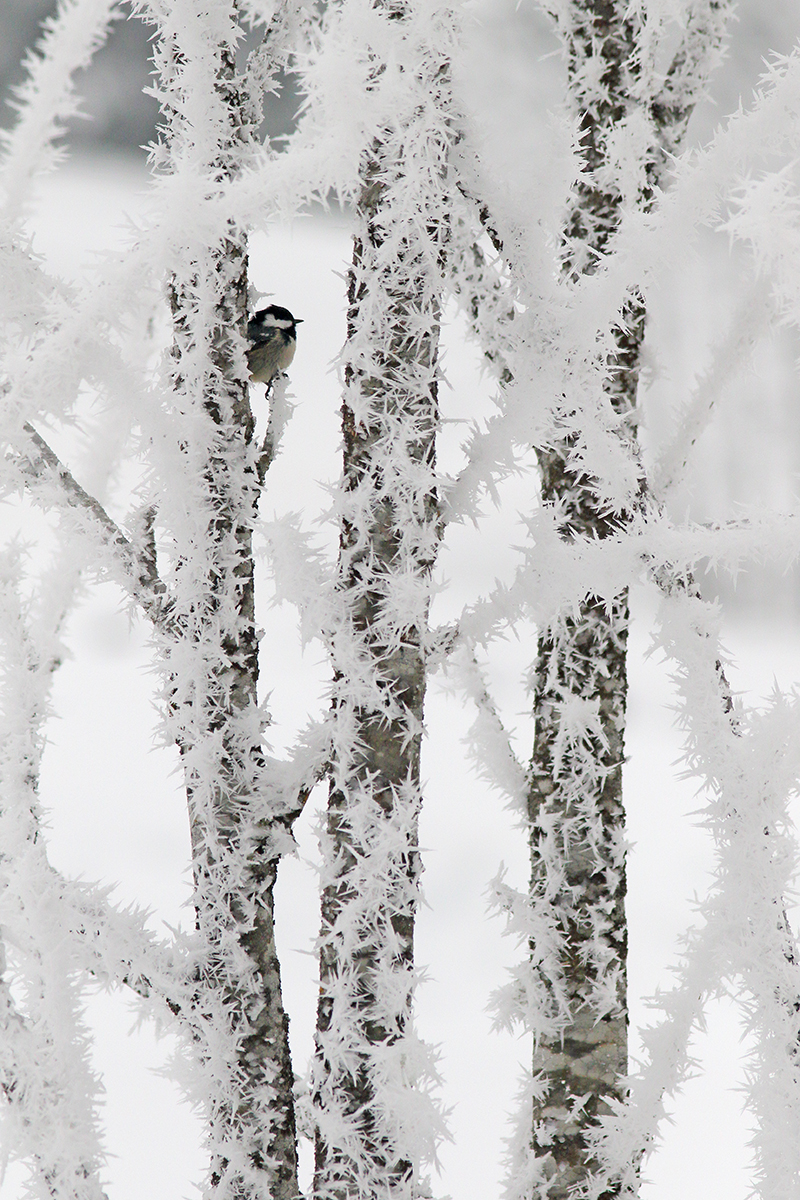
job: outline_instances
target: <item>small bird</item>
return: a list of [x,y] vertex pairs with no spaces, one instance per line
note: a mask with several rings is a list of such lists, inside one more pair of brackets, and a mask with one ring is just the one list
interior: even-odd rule
[[247,352],[247,359],[251,381],[268,384],[290,365],[294,357],[296,346],[296,326],[303,321],[294,317],[286,308],[276,305],[271,305],[258,311],[248,322],[247,331],[250,346]]

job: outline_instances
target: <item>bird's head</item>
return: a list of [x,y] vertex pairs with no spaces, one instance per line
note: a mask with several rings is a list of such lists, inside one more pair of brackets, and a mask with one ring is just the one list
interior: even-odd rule
[[288,309],[278,305],[271,305],[257,311],[248,323],[248,336],[251,342],[256,343],[270,339],[279,330],[285,337],[294,339],[296,335],[296,327],[303,320],[295,317]]

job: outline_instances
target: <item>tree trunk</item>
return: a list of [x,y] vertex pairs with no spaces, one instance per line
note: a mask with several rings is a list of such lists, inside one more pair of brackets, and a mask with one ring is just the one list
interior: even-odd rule
[[[533,1105],[533,1143],[543,1194],[551,1200],[565,1200],[573,1188],[585,1183],[598,1166],[587,1135],[625,1094],[627,1035],[624,811],[622,793],[627,675],[628,591],[606,606],[589,596],[576,615],[563,616],[539,637],[535,677],[535,738],[529,799],[533,901],[551,905],[563,938],[560,1036],[541,1039],[534,1052],[534,1071],[540,1078]],[[671,155],[676,152],[721,46],[728,4],[712,0],[694,7],[663,85],[644,58],[636,21],[625,17],[629,6],[620,0],[579,0],[565,17],[570,99],[580,118],[581,147],[586,169],[575,187],[574,201],[565,224],[563,268],[566,278],[593,273],[619,227],[625,200],[614,179],[611,139],[636,112],[648,120],[653,141],[641,163],[636,205],[649,207]],[[543,503],[559,506],[564,537],[606,538],[633,513],[612,512],[600,504],[592,484],[569,459],[574,443],[566,437],[561,446],[539,453]],[[646,311],[638,293],[626,302],[605,368],[604,389],[636,461],[635,408]],[[640,474],[639,496],[633,506],[644,500],[645,478]],[[620,1188],[611,1182],[602,1197],[617,1195]]]
[[[449,224],[445,171],[448,142],[449,73],[446,58],[429,54],[419,68],[417,87],[424,101],[411,120],[372,146],[363,172],[349,282],[348,345],[342,418],[344,467],[339,566],[341,621],[334,648],[334,757],[324,844],[327,865],[323,880],[317,1051],[313,1088],[317,1115],[315,1197],[349,1200],[416,1194],[422,1152],[407,1105],[424,1102],[425,1075],[410,1023],[414,984],[413,935],[420,869],[417,828],[420,805],[420,756],[426,675],[425,650],[431,575],[442,531],[435,481],[435,439],[437,427],[437,370],[442,262]],[[394,36],[404,37],[408,10],[397,6],[383,10]],[[426,104],[431,103],[431,130],[425,129]],[[433,1125],[426,1114],[416,1124]]]
[[[273,893],[279,854],[270,835],[275,826],[261,742],[263,721],[258,706],[259,643],[255,624],[252,538],[260,487],[244,357],[248,299],[246,233],[228,226],[213,245],[188,243],[173,276],[170,292],[174,330],[174,404],[185,419],[180,447],[186,491],[164,499],[164,519],[173,523],[173,603],[163,648],[167,679],[168,725],[182,756],[190,816],[197,928],[201,947],[191,1011],[183,1014],[197,1043],[205,1083],[211,1162],[208,1194],[220,1199],[293,1200],[298,1195],[293,1080],[273,924]],[[214,83],[204,100],[218,120],[217,153],[197,167],[208,179],[233,177],[252,130],[235,71],[236,7],[229,5],[229,38],[202,52],[188,65]],[[177,163],[186,151],[199,153],[197,134],[183,125],[179,100],[193,84],[178,34],[164,39],[157,56],[170,119],[170,150]]]
[[[531,828],[533,897],[553,904],[563,940],[563,999],[568,1005],[561,1036],[541,1040],[535,1049],[534,1069],[547,1085],[533,1112],[533,1147],[548,1182],[546,1194],[552,1200],[565,1200],[573,1187],[584,1182],[595,1166],[585,1133],[623,1097],[627,1063],[625,862],[622,778],[627,681],[628,591],[607,606],[589,596],[576,615],[562,617],[539,637],[535,677],[535,736],[529,805]],[[581,145],[588,173],[580,179],[564,232],[566,276],[592,272],[620,222],[622,196],[601,179],[606,162],[607,139],[632,106],[637,76],[636,33],[620,0],[586,0],[574,9],[568,37],[570,95],[580,114]],[[570,461],[570,439],[539,456],[543,504],[559,505],[565,536],[607,537],[625,516],[602,507],[591,484]],[[643,306],[635,300],[626,307],[605,378],[605,390],[615,411],[623,420],[634,412],[645,317]],[[622,424],[622,437],[633,437],[631,422]]]

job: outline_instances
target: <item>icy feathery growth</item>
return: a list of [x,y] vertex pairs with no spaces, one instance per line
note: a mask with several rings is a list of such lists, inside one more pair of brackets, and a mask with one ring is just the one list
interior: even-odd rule
[[43,23],[42,36],[35,50],[29,51],[25,62],[26,78],[16,90],[15,106],[20,117],[11,131],[3,131],[0,138],[4,159],[1,184],[3,217],[14,221],[22,214],[34,176],[55,167],[63,156],[63,150],[55,144],[69,118],[81,112],[74,94],[74,79],[78,71],[87,66],[96,51],[104,41],[111,23],[119,14],[115,0],[60,0],[56,14]]
[[[575,244],[576,252],[592,269],[574,280],[570,291],[556,275],[562,231],[552,224],[552,206],[533,224],[491,180],[480,177],[467,180],[490,205],[489,226],[502,269],[494,270],[467,230],[456,276],[456,288],[469,304],[475,332],[506,388],[498,399],[499,413],[485,432],[476,431],[469,448],[470,462],[451,494],[456,519],[474,503],[475,486],[490,488],[495,459],[502,474],[512,446],[547,445],[555,438],[571,438],[571,461],[592,480],[600,502],[621,513],[635,500],[638,472],[618,440],[619,416],[613,413],[602,379],[628,304],[638,296],[646,301],[648,288],[671,259],[678,241],[693,242],[698,226],[715,218],[721,191],[730,194],[737,170],[769,153],[788,154],[796,123],[792,62],[775,64],[755,111],[733,118],[706,149],[675,160],[671,153],[719,58],[729,5],[705,0],[696,4],[671,3],[627,5],[624,17],[636,26],[635,58],[631,61],[629,115],[603,133],[603,167],[595,166],[592,177],[618,194],[619,209],[615,223],[601,232],[613,254],[593,250],[587,230]],[[574,191],[584,186],[580,160],[585,151],[582,132],[573,124],[572,164],[548,163],[549,171],[564,169],[562,210],[574,207]],[[667,26],[676,22],[682,34],[666,78],[656,69],[654,54]],[[545,5],[557,18],[563,39],[587,17],[579,4]],[[581,103],[592,109],[591,88],[602,84],[576,75],[573,87],[589,89]],[[503,266],[512,269],[510,287],[502,287]],[[480,481],[469,482],[481,462]]]
[[477,711],[476,718],[465,739],[467,751],[473,759],[476,770],[490,786],[499,790],[506,798],[508,806],[522,816],[527,814],[527,777],[513,750],[509,737],[490,695],[485,674],[477,660],[474,650],[462,636],[459,644],[452,649],[445,663],[446,678],[454,690],[457,689],[472,701]]
[[[8,1106],[2,1135],[7,1152],[30,1163],[34,1184],[58,1200],[98,1200],[103,1194],[99,1178],[104,1156],[96,1115],[100,1089],[88,1062],[89,1038],[80,1013],[83,988],[89,976],[110,986],[127,984],[144,1000],[151,1015],[166,1015],[184,1002],[189,968],[173,948],[158,944],[138,912],[116,910],[99,889],[63,879],[48,863],[37,791],[50,687],[60,652],[58,625],[47,612],[34,614],[31,602],[21,600],[21,557],[14,549],[5,551],[0,564],[0,634],[3,644],[0,780],[0,889],[2,1037],[0,1041],[0,1083]],[[58,569],[48,581],[51,596],[60,596],[59,619],[78,575],[64,554]]]
[[449,163],[456,135],[449,66],[455,42],[454,15],[445,4],[370,4],[352,0],[328,9],[319,60],[309,66],[311,129],[320,118],[317,93],[328,72],[341,72],[340,51],[364,74],[356,125],[349,107],[334,110],[342,142],[358,137],[357,175],[329,181],[356,200],[354,256],[348,279],[348,339],[344,354],[344,475],[339,504],[341,535],[337,588],[340,617],[329,635],[334,673],[330,801],[321,837],[323,854],[317,1054],[309,1086],[317,1135],[315,1195],[327,1197],[413,1197],[424,1187],[421,1169],[434,1160],[442,1122],[430,1093],[435,1074],[431,1052],[417,1040],[411,1015],[414,986],[413,932],[420,868],[416,829],[421,801],[419,767],[431,574],[441,534],[435,476],[439,327],[448,239],[454,207],[460,205]]
[[[52,665],[36,657],[19,594],[20,563],[14,551],[5,553],[0,568],[0,624],[4,645],[2,730],[0,838],[0,914],[3,930],[2,946],[0,1080],[11,1116],[3,1131],[7,1146],[31,1161],[41,1183],[57,1197],[98,1200],[103,1196],[98,1174],[102,1151],[97,1126],[97,1083],[88,1064],[88,1035],[79,1013],[80,989],[76,984],[70,944],[61,921],[59,880],[48,869],[38,832],[39,817],[36,786],[43,747],[43,730]],[[12,977],[25,988],[20,1002],[10,992],[9,966]]]
[[[564,1197],[581,1186],[593,1167],[587,1133],[620,1096],[627,1065],[625,870],[621,776],[626,695],[627,590],[603,602],[591,591],[561,610],[539,630],[536,660],[531,675],[536,731],[529,775],[528,810],[532,867],[529,900],[518,908],[530,948],[528,969],[516,974],[524,989],[515,1013],[534,1033],[532,1103],[522,1111],[530,1135],[515,1138],[510,1166],[512,1195]],[[592,5],[573,4],[557,12],[566,55],[568,96],[575,119],[576,146],[583,161],[566,202],[558,250],[557,304],[545,303],[522,275],[517,285],[526,319],[512,322],[523,329],[525,352],[509,364],[517,386],[527,391],[545,382],[547,409],[535,439],[543,506],[555,515],[561,538],[604,541],[640,507],[641,473],[632,430],[644,320],[642,301],[632,280],[611,310],[602,308],[609,298],[593,285],[626,210],[645,208],[652,198],[652,168],[658,139],[648,106],[656,85],[642,56],[641,25],[619,5],[596,12]],[[570,297],[576,292],[589,299],[586,325],[571,322]],[[523,265],[511,261],[512,281]]]
[[763,712],[732,705],[722,671],[718,613],[713,606],[678,590],[662,599],[657,644],[674,661],[681,727],[686,731],[686,770],[699,780],[707,797],[704,821],[714,836],[717,857],[714,886],[697,910],[702,923],[688,938],[675,989],[655,1001],[664,1016],[643,1038],[649,1059],[630,1079],[630,1097],[614,1117],[603,1120],[595,1141],[603,1167],[586,1195],[599,1198],[613,1179],[624,1184],[624,1195],[636,1196],[638,1165],[656,1141],[665,1095],[673,1094],[686,1076],[688,1037],[702,1018],[703,1001],[729,985],[738,998],[754,1045],[746,1071],[745,1099],[757,1122],[754,1183],[764,1200],[793,1195],[800,1181],[797,1096],[800,1085],[800,952],[785,915],[785,899],[798,875],[798,843],[790,805],[797,795],[800,766],[796,696],[774,695]]
[[[174,336],[171,362],[165,362],[169,404],[156,449],[153,499],[164,534],[169,616],[160,639],[164,673],[165,732],[180,749],[189,805],[199,949],[196,989],[189,1021],[196,1050],[192,1097],[206,1115],[211,1160],[206,1193],[222,1198],[269,1194],[276,1199],[296,1196],[296,1141],[291,1067],[273,925],[273,890],[279,856],[292,842],[286,833],[303,802],[287,813],[286,774],[269,769],[262,742],[266,715],[258,699],[259,639],[255,621],[252,538],[261,481],[244,357],[248,299],[246,229],[219,197],[259,152],[253,141],[259,109],[236,70],[235,53],[240,33],[233,5],[217,5],[201,13],[189,2],[150,6],[160,31],[156,58],[159,100],[170,124],[155,157],[160,176],[155,195],[162,217]],[[275,67],[286,53],[286,29],[296,10],[277,8],[270,27]],[[312,750],[311,767],[317,772],[319,754]],[[263,82],[269,63],[257,72]]]
[[[658,257],[676,252],[665,231],[671,216],[668,196],[662,218],[659,192],[669,155],[675,149],[719,49],[725,5],[701,5],[666,16],[686,16],[684,36],[665,80],[655,71],[653,27],[663,25],[664,11],[617,9],[618,26],[603,25],[606,43],[595,42],[591,5],[559,5],[557,15],[569,50],[570,87],[582,117],[581,148],[586,165],[574,184],[565,231],[567,277],[556,285],[525,269],[523,222],[509,221],[502,209],[485,220],[487,233],[509,267],[511,284],[503,296],[502,273],[488,273],[481,253],[467,254],[459,285],[494,368],[507,387],[498,421],[472,441],[469,467],[451,496],[470,514],[477,489],[514,466],[514,449],[527,435],[539,449],[544,499],[552,508],[555,526],[544,516],[530,523],[534,537],[525,608],[545,624],[537,672],[536,712],[537,732],[531,814],[537,828],[532,901],[501,899],[526,919],[534,961],[551,962],[554,936],[568,939],[561,951],[579,962],[571,1000],[586,1007],[590,1027],[568,1033],[587,1045],[574,1091],[536,1095],[537,1156],[514,1167],[515,1186],[524,1195],[558,1193],[586,1179],[582,1108],[595,1088],[586,1067],[594,1052],[611,1108],[617,1101],[606,1083],[616,1072],[620,1089],[625,1070],[624,1029],[615,1068],[604,1057],[601,1023],[624,1006],[623,842],[618,790],[624,708],[625,588],[643,570],[666,582],[681,568],[664,553],[668,522],[655,513],[635,527],[642,549],[621,565],[633,547],[622,530],[643,507],[644,474],[628,430],[634,406],[647,293]],[[466,613],[459,629],[480,640],[515,618],[513,595],[499,587],[483,612]],[[737,180],[729,169],[694,192],[691,226],[714,212],[720,191],[731,194]],[[548,971],[551,1000],[566,1026],[575,1013],[560,1003],[565,984]],[[570,1064],[557,1046],[539,1061],[555,1081]],[[769,141],[785,143],[791,125],[785,107]],[[776,107],[774,93],[784,89],[790,68],[755,108]],[[557,530],[567,535],[566,555],[555,552]],[[555,1172],[546,1164],[551,1147],[560,1164]],[[513,590],[521,602],[526,586],[519,576]],[[712,146],[707,158],[719,161],[719,146]],[[572,570],[587,570],[583,587]],[[528,1008],[541,1014],[541,995]],[[715,546],[721,553],[729,532]]]
[[[264,718],[256,692],[258,653],[253,617],[251,540],[260,470],[246,394],[243,334],[247,294],[243,240],[245,191],[236,185],[265,169],[248,133],[258,114],[259,90],[285,49],[287,27],[299,20],[297,11],[282,7],[271,14],[269,51],[279,47],[272,64],[262,62],[243,83],[236,75],[233,58],[238,34],[231,7],[221,4],[200,15],[190,3],[141,5],[158,29],[158,91],[168,128],[164,144],[154,155],[160,174],[154,193],[154,215],[129,253],[76,296],[46,282],[33,325],[37,340],[14,366],[9,408],[15,417],[9,479],[28,483],[42,503],[69,513],[74,526],[154,621],[164,666],[165,733],[181,750],[190,802],[199,929],[192,992],[170,1000],[199,1059],[192,1095],[208,1111],[212,1160],[209,1187],[221,1196],[269,1188],[274,1195],[295,1195],[291,1072],[272,931],[272,887],[277,857],[288,841],[287,787],[298,806],[328,753],[325,737],[314,734],[285,772],[267,762],[261,745]],[[42,395],[51,399],[58,416],[71,416],[82,377],[106,383],[118,368],[117,334],[106,313],[144,326],[156,307],[151,284],[167,271],[176,341],[162,389],[137,386],[136,403],[152,467],[146,502],[125,534],[59,462],[34,428],[18,420],[39,416]],[[413,1126],[416,1146],[428,1140],[428,1111],[416,1112],[413,1083],[424,1063],[410,1029],[381,1066],[373,1053],[379,1096],[389,1128],[405,1107],[399,1142]],[[410,599],[419,613],[427,592],[400,572],[400,611]],[[384,89],[378,127],[394,116],[401,73],[393,73],[394,88]],[[323,194],[330,183],[318,175],[302,186]],[[423,370],[423,389],[436,380],[433,358]],[[375,695],[374,668],[365,670],[366,693]],[[407,40],[414,52],[425,39],[424,27]],[[410,96],[416,101],[421,87],[412,70]],[[421,475],[428,487],[433,474],[423,462]],[[419,802],[412,786],[405,807]]]
[[[34,1186],[55,1197],[96,1197],[102,1194],[98,1176],[105,1160],[95,1112],[101,1088],[86,1062],[90,1043],[80,1015],[84,988],[89,979],[109,987],[128,987],[140,1000],[143,1015],[159,1020],[170,1019],[186,1005],[193,965],[183,946],[159,942],[146,926],[146,913],[116,909],[102,889],[63,878],[47,862],[46,827],[39,810],[38,783],[51,684],[65,652],[60,634],[80,587],[81,571],[99,568],[92,538],[77,537],[68,522],[62,524],[51,562],[41,565],[40,554],[21,553],[14,545],[3,551],[0,597],[0,636],[3,646],[0,778],[0,914],[3,994],[2,1085],[8,1107],[2,1135],[7,1154],[27,1162]],[[124,413],[111,411],[97,425],[89,463],[82,463],[81,477],[101,496],[129,432]],[[56,485],[52,484],[51,500],[58,505]]]
[[[100,353],[98,331],[107,327],[108,293],[94,297],[95,313],[74,321],[75,291],[59,280],[49,277],[33,254],[22,224],[37,177],[59,163],[63,149],[57,145],[66,121],[78,111],[74,93],[75,76],[88,63],[105,38],[117,12],[111,0],[63,0],[55,14],[44,22],[41,39],[25,60],[26,77],[16,90],[17,122],[13,128],[0,134],[0,247],[4,282],[2,307],[3,323],[2,371],[5,396],[3,422],[9,433],[18,435],[22,412],[29,419],[48,404],[68,413],[81,380],[97,373],[98,360],[119,360],[119,352],[107,343]],[[29,358],[34,344],[42,355],[35,369]],[[69,326],[69,336],[64,337],[63,325]]]
[[[31,294],[30,340],[10,362],[9,419],[13,451],[4,464],[10,484],[26,483],[39,501],[60,511],[94,551],[94,566],[107,567],[154,622],[164,671],[165,735],[181,749],[190,801],[199,931],[186,961],[150,955],[149,962],[124,965],[124,922],[92,899],[79,932],[116,963],[113,977],[144,993],[157,991],[186,1033],[187,1051],[198,1067],[188,1088],[208,1114],[212,1162],[208,1186],[220,1196],[270,1189],[275,1197],[296,1194],[292,1084],[272,927],[272,888],[278,856],[287,846],[288,807],[295,816],[310,785],[297,768],[315,778],[326,749],[313,734],[286,770],[268,769],[262,746],[263,716],[256,693],[258,646],[253,614],[251,534],[259,488],[258,464],[248,403],[244,352],[247,288],[244,230],[221,192],[246,162],[261,154],[252,136],[261,115],[261,90],[287,54],[287,27],[298,22],[297,10],[279,6],[272,15],[270,43],[244,81],[237,77],[234,55],[240,34],[233,5],[218,4],[200,15],[191,3],[141,6],[158,29],[159,94],[167,123],[165,142],[155,155],[160,173],[151,220],[126,258],[108,261],[98,280],[68,296],[29,265],[25,280]],[[176,340],[159,382],[138,377],[129,390],[150,456],[150,485],[126,535],[62,465],[29,422],[48,402],[57,416],[71,417],[82,378],[107,391],[125,391],[132,375],[119,349],[152,318],[166,271]],[[64,12],[52,28],[53,45],[66,41]],[[135,361],[147,363],[153,348],[144,344]],[[87,19],[94,7],[85,2],[79,12]]]
[[[767,152],[793,157],[799,127],[796,56],[775,64],[753,111],[736,116],[703,152],[674,164],[669,161],[717,52],[724,5],[629,4],[624,17],[638,27],[624,114],[590,147],[578,128],[562,163],[569,279],[558,273],[562,230],[545,235],[484,177],[450,94],[449,58],[457,49],[452,12],[435,4],[332,5],[304,71],[308,111],[286,154],[261,149],[250,135],[260,115],[260,96],[313,19],[304,6],[247,4],[270,34],[240,77],[233,61],[238,34],[234,4],[157,0],[140,6],[158,28],[158,89],[168,130],[157,152],[153,213],[126,254],[71,291],[46,276],[18,241],[2,248],[17,298],[7,358],[8,481],[67,514],[80,541],[75,559],[109,571],[153,620],[161,656],[166,736],[180,747],[190,801],[199,932],[184,952],[152,942],[135,914],[116,914],[101,896],[53,879],[31,852],[29,817],[22,816],[24,877],[14,877],[3,902],[38,997],[43,981],[34,946],[69,929],[69,967],[131,986],[184,1026],[192,1095],[209,1116],[209,1196],[296,1196],[291,1074],[272,929],[272,883],[308,789],[332,764],[333,786],[325,848],[319,1051],[310,1081],[320,1195],[417,1195],[441,1125],[430,1096],[435,1067],[414,1034],[410,1003],[416,978],[411,951],[418,873],[419,748],[426,666],[453,651],[453,673],[479,710],[473,742],[491,779],[520,807],[527,785],[471,653],[525,614],[551,638],[540,670],[553,734],[538,792],[563,781],[569,815],[584,825],[579,856],[607,890],[602,905],[579,904],[564,883],[577,838],[544,804],[537,814],[543,867],[530,898],[517,896],[498,879],[494,890],[526,952],[501,1015],[555,1044],[574,1013],[564,968],[565,924],[585,922],[588,1006],[601,1020],[619,1004],[621,964],[609,951],[608,895],[620,892],[622,837],[607,833],[587,794],[618,769],[620,721],[606,716],[600,656],[570,644],[589,602],[598,623],[631,581],[649,573],[667,587],[705,555],[732,564],[763,541],[771,555],[794,553],[797,519],[760,514],[719,531],[676,527],[645,502],[642,469],[630,435],[630,410],[648,287],[700,224],[727,221],[732,235],[752,241],[776,311],[795,319],[797,222],[792,171],[743,184],[738,177]],[[246,228],[332,190],[358,208],[344,407],[345,475],[340,504],[342,554],[337,576],[319,566],[289,521],[268,531],[280,588],[303,609],[303,635],[325,641],[335,670],[333,717],[310,725],[285,763],[272,762],[263,746],[251,548],[259,492],[286,410],[273,394],[273,445],[255,445],[245,386]],[[740,882],[767,888],[757,917],[769,955],[756,963],[753,940],[729,970],[746,981],[761,1042],[762,1172],[777,1195],[791,1190],[769,1133],[769,1078],[778,1079],[785,1108],[794,1086],[793,953],[777,907],[794,861],[782,838],[780,799],[792,788],[791,706],[778,704],[760,732],[736,737],[758,750],[759,766],[721,764],[707,745],[696,764],[751,817],[753,845],[765,812],[774,827],[759,860],[727,862],[708,914],[713,954],[743,919]],[[430,577],[445,518],[469,518],[532,444],[550,466],[556,449],[600,521],[571,529],[574,510],[557,502],[534,516],[518,575],[440,636],[427,631]],[[34,429],[43,411],[71,420],[83,378],[103,393],[126,397],[136,414],[151,475],[124,532],[58,463]],[[469,440],[466,467],[440,506],[434,459],[439,308],[448,285],[461,294],[503,390],[496,419]],[[17,213],[33,170],[27,149],[44,165],[69,99],[69,77],[101,34],[107,9],[65,2],[48,35],[6,177]],[[605,1177],[623,1177],[653,1137],[663,1089],[679,1078],[700,954],[665,1033],[654,1036],[657,1073],[595,1148]],[[530,1152],[530,1127],[549,1099],[543,1077],[528,1083],[510,1188],[515,1197],[550,1187]],[[146,330],[167,273],[175,343],[156,380],[133,369],[154,351]],[[699,392],[660,473],[665,487],[680,471],[718,390],[719,372]],[[99,1155],[85,1070],[73,1163],[84,1164],[87,1200]],[[587,59],[573,64],[572,87],[595,117],[605,101]],[[685,27],[668,78],[656,78],[657,45],[670,20]],[[568,40],[579,41],[585,5],[554,4]],[[46,637],[14,676],[15,695],[33,685]],[[558,656],[576,677],[595,671],[590,688],[562,689]],[[53,1015],[15,1040],[17,1064],[26,1054]],[[74,1094],[58,1086],[31,1107],[40,1139],[43,1105]],[[691,684],[700,687],[710,661],[688,654]],[[25,891],[31,877],[50,904],[45,914]],[[714,813],[725,853],[733,817]],[[730,344],[747,361],[747,334],[732,329]],[[78,988],[58,1001],[72,1026]],[[579,1124],[581,1102],[553,1119]],[[61,1043],[47,1060],[61,1081]],[[10,737],[17,770],[28,750]],[[619,664],[624,621],[613,626]],[[676,182],[663,195],[668,163]]]
[[[12,549],[3,556],[1,629],[4,643],[0,913],[3,935],[3,1041],[2,1084],[8,1105],[5,1145],[30,1164],[34,1185],[53,1197],[101,1197],[102,1143],[97,1131],[97,1081],[88,1065],[88,1035],[80,1014],[82,991],[88,976],[116,987],[126,983],[147,1001],[149,1011],[167,1013],[181,1001],[186,968],[172,948],[157,944],[140,913],[115,910],[103,892],[62,879],[49,865],[36,794],[50,684],[63,652],[58,636],[83,567],[98,566],[97,547],[122,536],[106,516],[102,538],[94,515],[85,510],[78,541],[58,547],[53,567],[43,573]],[[14,490],[26,479],[43,506],[62,507],[65,487],[81,492],[73,479],[57,478],[43,442],[31,442],[32,430],[21,422],[37,417],[49,403],[58,414],[70,411],[83,373],[90,377],[105,369],[119,381],[120,354],[97,336],[106,323],[104,309],[98,307],[72,326],[73,337],[56,341],[32,371],[31,358],[72,310],[76,292],[48,275],[32,253],[19,223],[36,176],[59,159],[53,144],[74,107],[71,81],[100,43],[113,13],[109,3],[65,3],[47,24],[41,45],[28,59],[28,78],[19,90],[20,119],[15,129],[5,136],[1,176],[3,236],[3,419],[12,445],[33,457],[4,459],[4,488]],[[114,414],[95,444],[90,467],[85,464],[81,475],[101,491],[129,432],[124,415]]]

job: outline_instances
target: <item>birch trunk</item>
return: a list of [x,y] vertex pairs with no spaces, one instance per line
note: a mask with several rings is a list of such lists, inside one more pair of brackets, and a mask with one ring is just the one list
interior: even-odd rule
[[[576,615],[563,616],[539,637],[535,676],[535,737],[529,798],[533,899],[552,905],[563,937],[562,984],[568,1011],[560,1037],[541,1039],[534,1052],[534,1070],[540,1080],[533,1106],[532,1146],[545,1182],[541,1194],[552,1200],[564,1200],[598,1168],[587,1134],[625,1096],[627,1033],[624,808],[622,790],[627,683],[628,591],[606,606],[589,596]],[[688,19],[685,38],[657,95],[648,76],[636,24],[622,0],[583,0],[570,6],[566,24],[569,94],[580,119],[581,146],[587,170],[577,184],[564,232],[564,270],[566,277],[593,273],[620,223],[624,198],[614,183],[609,153],[612,136],[638,107],[652,124],[653,144],[642,169],[638,206],[652,204],[655,183],[662,183],[667,154],[676,151],[720,45],[727,5],[713,2],[697,6]],[[591,483],[570,463],[571,442],[540,453],[543,504],[559,505],[565,537],[605,538],[632,514],[610,512],[599,504]],[[636,295],[625,305],[606,367],[604,387],[634,459],[636,394],[646,315],[643,301]],[[618,1195],[618,1186],[611,1183],[602,1197]]]
[[[211,1164],[207,1194],[219,1198],[293,1200],[298,1195],[293,1080],[273,923],[273,896],[278,860],[261,737],[263,724],[258,705],[259,644],[255,622],[252,535],[259,495],[258,459],[244,358],[248,305],[246,233],[232,224],[221,230],[215,245],[187,245],[173,273],[170,295],[173,316],[174,404],[187,421],[182,443],[189,493],[165,499],[166,519],[174,518],[172,603],[163,644],[169,729],[181,753],[189,807],[197,926],[201,948],[190,1012],[182,1012],[195,1041],[205,1082]],[[211,190],[215,178],[232,178],[253,128],[235,69],[236,9],[232,3],[226,12],[220,7],[218,25],[227,18],[230,35],[188,65],[179,32],[165,36],[157,55],[169,119],[172,156],[199,154],[198,142],[182,126],[180,99],[190,100],[199,73],[214,89],[204,100],[218,120],[218,153],[213,161],[194,164]],[[190,35],[185,44],[198,54]]]
[[[448,147],[449,72],[446,57],[428,54],[415,68],[421,103],[410,118],[371,147],[364,166],[348,288],[348,338],[342,419],[344,467],[339,572],[342,624],[334,646],[334,755],[324,844],[327,864],[323,882],[319,1001],[314,1096],[317,1113],[315,1197],[348,1200],[413,1196],[419,1188],[420,1140],[407,1117],[408,1104],[421,1100],[426,1078],[410,1021],[415,980],[413,942],[420,870],[417,825],[421,801],[420,756],[426,677],[425,653],[431,573],[442,533],[435,477],[441,272],[449,225],[445,170]],[[398,5],[380,9],[401,39],[413,13]]]

